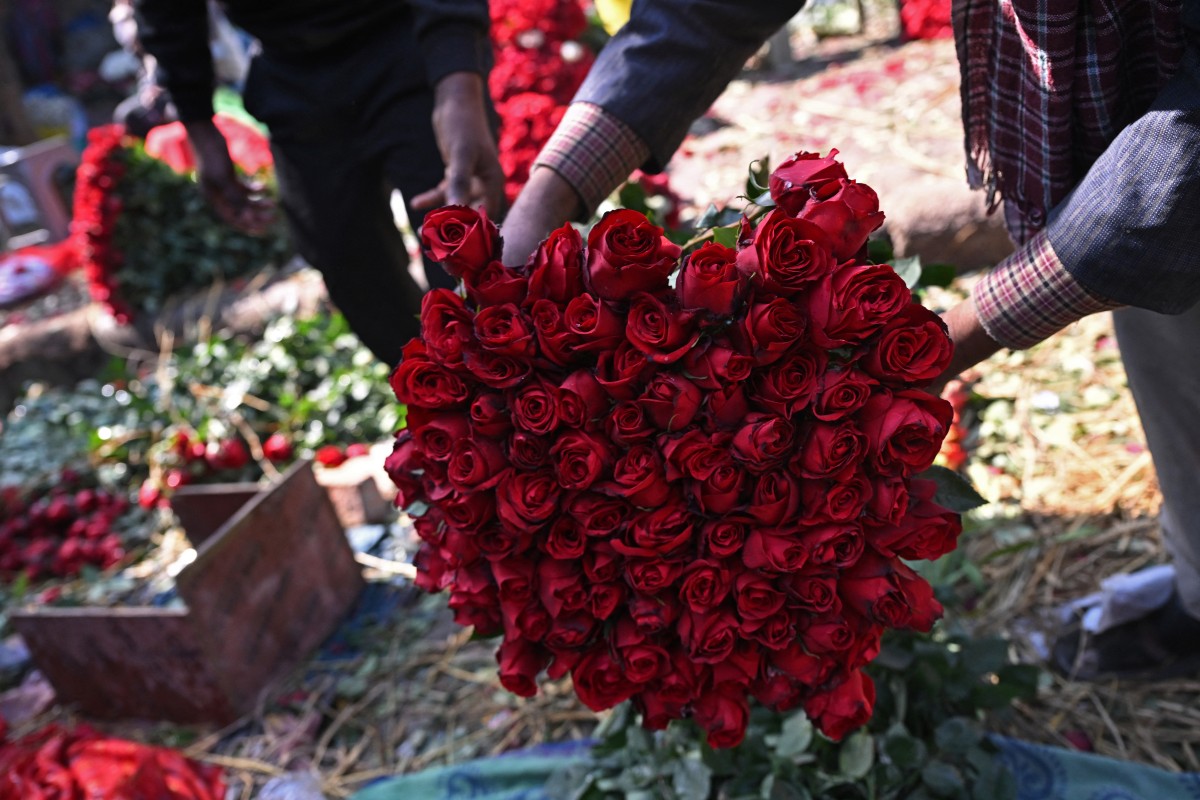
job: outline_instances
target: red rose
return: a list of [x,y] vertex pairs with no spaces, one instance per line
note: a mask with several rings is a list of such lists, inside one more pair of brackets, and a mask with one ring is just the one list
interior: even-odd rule
[[490,438],[501,438],[512,430],[511,417],[506,401],[500,393],[477,393],[468,412],[472,427],[478,435]]
[[558,417],[564,425],[573,428],[582,428],[594,421],[608,414],[611,402],[607,394],[592,374],[586,370],[579,370],[566,377],[560,385],[556,394],[558,402]]
[[574,348],[578,344],[576,336],[568,330],[560,308],[555,302],[545,299],[539,299],[532,305],[531,318],[536,334],[540,355],[557,366],[564,366],[572,361]]
[[472,531],[481,529],[494,518],[495,508],[494,498],[490,492],[474,492],[456,493],[449,496],[441,505],[447,523],[454,527],[464,530]]
[[776,298],[752,303],[747,309],[744,317],[732,330],[735,345],[742,354],[752,357],[758,365],[766,365],[779,360],[796,344],[802,340],[806,327],[806,320],[800,308],[794,303],[782,298]]
[[758,476],[748,504],[748,513],[759,523],[765,526],[774,527],[795,519],[801,503],[801,490],[795,479],[788,472],[767,472]]
[[489,440],[468,438],[459,440],[452,449],[447,467],[447,479],[454,488],[460,491],[476,491],[494,488],[509,471],[508,461],[499,445]]
[[655,448],[645,445],[636,445],[619,458],[614,467],[612,481],[600,487],[600,491],[618,497],[622,497],[634,505],[645,508],[652,508],[661,506],[670,494],[670,486],[667,481],[661,457]]
[[537,529],[557,513],[561,490],[552,472],[543,470],[530,473],[508,471],[500,481],[497,488],[497,515],[503,523],[515,531]]
[[758,702],[774,711],[782,713],[793,710],[801,704],[806,694],[805,686],[784,673],[769,668],[764,675],[759,676],[751,688],[751,693]]
[[795,442],[795,428],[789,421],[780,417],[760,413],[747,416],[745,423],[735,434],[732,442],[731,451],[734,457],[746,466],[749,471],[758,474],[775,468],[791,455]]
[[638,401],[646,418],[661,430],[668,431],[682,430],[691,424],[698,412],[703,398],[702,392],[690,381],[677,373],[660,372],[651,379]]
[[507,442],[507,455],[513,466],[518,469],[530,471],[540,469],[548,463],[550,455],[550,440],[524,431],[515,431],[510,436]]
[[864,540],[861,528],[856,522],[840,522],[810,526],[804,529],[800,537],[806,546],[812,563],[818,565],[830,565],[840,568],[845,568],[855,563],[862,554],[864,547]]
[[833,662],[807,652],[801,642],[797,641],[782,650],[770,653],[770,664],[806,687],[821,686],[828,678]]
[[552,619],[560,616],[565,612],[577,611],[585,607],[588,600],[588,591],[585,586],[576,561],[561,561],[549,558],[543,558],[537,564],[537,583],[539,599]]
[[475,334],[481,347],[496,354],[518,358],[528,358],[536,351],[536,344],[532,322],[524,317],[516,304],[507,304],[482,308],[475,317]]
[[919,390],[905,390],[894,394],[880,393],[871,398],[858,415],[859,425],[867,437],[873,466],[880,475],[910,475],[927,469],[934,461],[953,420],[953,408],[948,402]]
[[507,304],[523,305],[527,299],[527,279],[515,270],[504,267],[500,261],[493,261],[472,280],[467,285],[467,294],[474,306],[479,309]]
[[748,639],[770,650],[783,650],[796,639],[796,625],[794,617],[783,609],[763,619],[744,621],[741,628],[742,635]]
[[585,610],[558,616],[553,619],[551,626],[544,639],[546,646],[555,652],[582,648],[591,639],[596,629],[596,620]]
[[869,550],[852,567],[841,574],[838,586],[840,595],[845,606],[873,622],[892,628],[906,628],[912,619],[913,613],[895,575],[895,566],[893,562]]
[[492,388],[499,389],[511,388],[523,382],[532,370],[531,365],[527,359],[514,357],[487,351],[480,351],[467,354],[465,360],[467,368],[478,381]]
[[834,574],[814,572],[803,572],[786,577],[787,591],[797,609],[815,614],[837,613],[842,606],[837,592],[838,580]]
[[659,435],[658,443],[667,463],[667,476],[669,480],[689,479],[696,480],[704,480],[711,476],[720,464],[728,459],[728,445],[731,437],[726,433],[708,435],[697,429],[693,428],[677,436]]
[[892,525],[870,528],[872,545],[886,555],[895,555],[908,560],[936,559],[953,550],[962,531],[961,516],[932,502],[937,486],[931,481],[912,479],[910,487],[910,500],[906,513]]
[[737,353],[729,342],[722,337],[693,347],[685,354],[683,371],[700,389],[715,390],[731,383],[737,383],[747,380],[750,376],[754,361],[747,356]]
[[823,383],[812,406],[813,414],[816,418],[828,422],[837,421],[859,410],[871,396],[872,387],[879,385],[864,373],[852,368],[825,372]]
[[788,419],[808,407],[817,391],[826,368],[827,358],[823,352],[806,349],[798,349],[785,359],[758,373],[754,382],[756,402],[768,411]]
[[526,558],[512,558],[491,563],[492,574],[496,584],[500,600],[507,603],[523,605],[533,599],[535,580],[535,563]]
[[399,402],[408,405],[429,408],[457,408],[465,404],[469,394],[469,387],[460,377],[429,359],[424,347],[419,341],[415,340],[405,346],[402,360],[390,376],[390,384]]
[[935,598],[932,587],[929,582],[916,573],[910,567],[898,561],[895,565],[895,575],[912,614],[909,625],[913,629],[927,633],[943,613],[943,607]]
[[618,445],[628,447],[653,437],[656,431],[648,419],[640,402],[633,400],[628,400],[617,404],[607,418],[605,422],[606,434]]
[[914,302],[899,312],[883,329],[878,340],[861,361],[863,369],[884,383],[895,384],[926,384],[941,375],[949,365],[953,352],[953,346],[944,323],[937,314]]
[[567,489],[576,490],[584,490],[609,473],[615,458],[610,445],[604,440],[594,435],[574,430],[561,436],[551,449],[551,453],[560,485]]
[[676,599],[667,595],[657,597],[635,594],[629,600],[629,613],[639,631],[647,635],[652,635],[662,632],[675,623],[680,616],[682,607]]
[[802,499],[803,519],[810,521],[820,521],[824,520],[843,522],[858,519],[863,513],[867,503],[873,495],[872,484],[860,470],[842,481],[834,482],[811,480],[804,481],[801,489]]
[[743,688],[735,686],[717,688],[702,695],[695,705],[694,718],[698,725],[705,729],[707,742],[711,748],[726,748],[735,747],[743,741],[749,718],[749,710]]
[[686,609],[681,615],[679,623],[679,634],[682,642],[695,662],[710,664],[719,663],[728,657],[733,650],[738,638],[738,627],[736,617],[730,612],[722,610],[699,614]]
[[623,209],[606,213],[589,232],[585,282],[589,290],[603,299],[615,301],[625,300],[638,292],[656,292],[667,288],[669,275],[675,270],[681,249],[665,237],[661,228],[653,225],[641,213]]
[[690,254],[684,262],[677,277],[675,287],[680,306],[685,309],[704,310],[719,316],[729,316],[739,302],[745,289],[745,278],[736,267],[737,253],[732,249],[714,242],[709,242]]
[[708,553],[717,557],[727,557],[740,553],[744,544],[746,533],[745,523],[730,519],[705,522],[702,530]]
[[423,250],[429,261],[440,263],[450,275],[470,281],[491,262],[499,247],[499,233],[495,226],[484,213],[464,206],[451,205],[433,210],[425,216],[421,228],[420,237]]
[[289,461],[293,456],[293,447],[289,439],[283,434],[278,432],[273,434],[264,441],[262,447],[264,456],[270,461],[275,463]]
[[528,267],[528,295],[533,300],[545,298],[564,305],[583,292],[583,242],[580,233],[568,223],[550,233],[531,257]]
[[908,481],[904,477],[898,476],[875,478],[872,483],[872,493],[867,506],[867,514],[875,519],[885,521],[893,526],[898,524],[907,512],[910,498],[909,497]]
[[469,437],[470,427],[467,417],[460,413],[430,413],[414,407],[408,414],[408,425],[413,434],[414,440],[421,453],[431,460],[444,462],[449,460],[454,445],[460,440]]
[[570,300],[566,307],[563,317],[564,325],[574,338],[574,348],[580,352],[593,351],[604,351],[613,349],[625,340],[627,323],[624,316],[611,308],[609,304],[590,294],[584,293]]
[[749,278],[751,285],[783,298],[793,297],[829,273],[836,264],[832,252],[832,242],[828,233],[813,223],[788,216],[783,210],[775,209],[768,213],[755,230],[751,245],[739,251],[737,261],[738,270]]
[[619,499],[589,492],[570,494],[564,505],[567,512],[578,524],[588,537],[608,537],[620,530],[624,524],[630,512],[629,506]]
[[[682,571],[682,563],[678,561],[663,561],[659,556],[650,558],[634,558],[627,561],[625,567],[626,578],[633,589],[645,595],[654,595],[670,587],[675,583]],[[619,543],[614,542],[614,548]]]
[[599,620],[605,620],[609,618],[626,598],[626,590],[623,584],[617,583],[609,584],[595,584],[591,588],[587,607],[592,616]]
[[539,546],[546,554],[555,559],[562,560],[568,560],[577,559],[583,556],[587,546],[583,532],[574,521],[566,517],[558,517],[551,525],[544,539],[539,541]]
[[844,653],[854,647],[856,640],[855,632],[843,617],[826,614],[822,617],[804,617],[808,621],[802,632],[801,638],[804,645],[809,651],[818,654],[837,654]]
[[404,429],[397,433],[393,446],[393,451],[385,459],[384,470],[397,488],[396,507],[401,509],[409,507],[415,502],[427,499],[422,485],[418,477],[414,473],[422,469],[425,459],[423,454],[419,453],[412,438],[410,430]]
[[516,391],[510,402],[514,422],[520,428],[539,435],[547,435],[559,425],[558,410],[557,388],[540,378]]
[[601,644],[591,649],[574,667],[571,672],[576,693],[584,704],[594,711],[606,710],[630,698],[637,690],[637,686],[626,679],[623,664],[610,653],[606,645]]
[[829,478],[836,480],[847,480],[854,474],[863,460],[867,449],[866,437],[849,421],[836,424],[816,422],[808,426],[808,435],[801,447],[797,459],[801,474],[806,478],[813,479]]
[[735,583],[736,590],[734,593],[739,617],[743,620],[760,620],[768,618],[783,608],[786,597],[773,583],[761,574],[753,572],[743,572],[737,576]]
[[884,223],[884,215],[879,209],[878,195],[868,186],[849,179],[840,179],[816,190],[811,201],[799,213],[799,217],[815,224],[831,234],[833,241],[833,255],[839,261],[844,261],[856,256],[862,251],[870,234]]
[[727,514],[742,505],[743,487],[746,480],[745,471],[730,458],[726,456],[708,473],[707,477],[693,484],[691,488],[696,504],[703,513],[711,515]]
[[422,339],[430,356],[444,366],[457,366],[463,362],[463,352],[475,345],[474,316],[465,306],[461,297],[447,289],[435,288],[426,293],[422,300],[420,318]]
[[683,504],[670,504],[636,515],[629,527],[629,545],[615,539],[613,543],[614,548],[625,555],[638,555],[648,557],[671,555],[683,547],[691,543],[694,533],[693,525],[695,518]]
[[651,641],[639,630],[631,619],[625,618],[618,621],[613,639],[626,670],[626,677],[631,681],[638,684],[645,684],[655,680],[670,668],[670,657],[665,649]]
[[886,265],[848,263],[841,266],[823,279],[806,297],[810,323],[810,337],[818,346],[829,349],[857,345],[869,337],[911,302],[911,293],[894,269]]
[[710,610],[721,604],[729,593],[732,582],[732,574],[728,567],[717,561],[705,559],[693,562],[685,569],[680,586],[680,598],[693,612],[702,613]]
[[500,685],[520,697],[533,697],[538,691],[538,674],[551,660],[544,649],[526,639],[513,639],[505,638],[496,652],[496,659],[500,666]]
[[866,723],[872,715],[876,695],[874,685],[870,677],[860,671],[855,671],[842,683],[832,689],[811,695],[804,703],[805,712],[825,735],[836,741],[840,740],[848,733]]
[[549,615],[537,600],[532,600],[524,604],[518,604],[501,602],[502,617],[505,631],[511,637],[522,637],[531,641],[537,642],[542,640],[550,628],[551,620]]
[[840,180],[845,180],[848,176],[843,165],[834,158],[838,152],[835,148],[826,158],[816,153],[806,152],[796,153],[780,164],[769,176],[768,187],[772,198],[783,211],[792,216],[800,213],[809,201],[825,187]]
[[793,572],[801,568],[809,558],[809,553],[800,534],[793,530],[754,528],[748,533],[743,554],[744,562],[748,568],[777,572]]
[[642,292],[632,295],[625,331],[628,340],[654,363],[669,364],[680,360],[695,343],[699,335],[695,328],[694,313],[679,311],[652,294]]
[[439,548],[426,544],[422,544],[417,551],[413,558],[413,564],[417,569],[417,573],[414,583],[421,590],[432,593],[439,592],[448,587],[452,580],[452,574],[449,570],[449,565],[442,556]]
[[624,342],[614,351],[603,351],[598,355],[595,373],[597,380],[614,399],[619,401],[632,399],[637,396],[644,384],[644,379],[652,372],[652,366],[644,353],[636,349],[632,344]]
[[740,427],[750,412],[750,406],[743,385],[731,384],[720,389],[712,391],[706,397],[704,403],[704,410],[707,420],[706,427],[713,427],[730,429]]

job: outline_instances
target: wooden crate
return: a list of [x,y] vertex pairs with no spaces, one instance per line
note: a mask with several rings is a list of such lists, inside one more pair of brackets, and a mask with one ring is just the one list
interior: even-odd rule
[[178,574],[176,588],[185,608],[31,608],[13,614],[11,622],[27,643],[35,663],[53,685],[60,701],[96,718],[162,719],[179,723],[230,722],[253,707],[264,688],[311,653],[340,623],[363,587],[362,576],[327,493],[316,483],[310,462],[299,462],[268,490],[245,484],[194,487],[185,492],[182,517],[195,527],[196,559]]

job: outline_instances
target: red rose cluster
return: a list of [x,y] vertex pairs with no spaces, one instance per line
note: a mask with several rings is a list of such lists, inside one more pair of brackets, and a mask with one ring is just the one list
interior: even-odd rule
[[123,323],[128,322],[132,312],[119,296],[116,275],[117,269],[122,262],[122,255],[112,239],[117,219],[123,211],[123,203],[115,189],[124,176],[126,168],[119,155],[123,145],[123,129],[119,124],[95,127],[88,134],[88,142],[76,172],[71,229],[71,236],[83,266],[92,299],[108,307],[115,319]]
[[948,366],[952,345],[938,316],[919,306],[893,268],[864,261],[866,236],[883,221],[874,191],[853,181],[835,158],[802,153],[785,162],[770,179],[775,206],[756,226],[744,219],[735,249],[710,242],[686,256],[638,213],[620,209],[603,216],[584,241],[569,225],[552,233],[522,270],[502,267],[498,231],[484,216],[463,207],[443,208],[428,215],[421,239],[429,257],[463,280],[466,297],[439,289],[424,298],[421,338],[408,344],[390,382],[409,415],[386,465],[424,543],[416,558],[419,585],[430,592],[448,588],[457,622],[504,638],[498,652],[501,684],[517,694],[531,696],[544,668],[553,679],[571,673],[580,700],[596,711],[632,698],[651,729],[688,715],[705,728],[712,746],[733,747],[744,737],[750,696],[777,711],[802,706],[825,734],[838,738],[870,717],[875,687],[860,669],[875,657],[885,628],[929,629],[941,611],[929,585],[901,560],[936,558],[956,546],[960,517],[933,502],[934,483],[915,477],[932,464],[952,417],[948,403],[920,390]]
[[511,203],[528,178],[533,161],[560,121],[568,104],[585,78],[593,60],[590,51],[575,40],[585,31],[587,21],[579,0],[501,0],[490,3],[495,62],[489,78],[489,87],[501,120],[499,158],[506,177],[506,193]]
[[125,497],[101,489],[81,485],[79,475],[66,469],[53,489],[31,493],[23,492],[13,487],[0,490],[0,575],[10,576],[20,573],[34,581],[49,577],[73,577],[86,565],[107,568],[121,560],[125,554],[121,538],[112,528],[114,522],[128,511],[129,504]]
[[951,18],[951,0],[902,0],[900,7],[900,19],[903,38],[907,40],[923,40],[949,38],[953,37],[953,28]]

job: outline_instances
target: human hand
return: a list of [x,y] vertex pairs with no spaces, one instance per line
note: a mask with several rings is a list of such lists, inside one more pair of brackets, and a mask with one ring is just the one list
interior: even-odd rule
[[1000,350],[1002,346],[990,337],[980,321],[973,302],[969,297],[940,315],[948,328],[949,334],[954,346],[954,352],[949,365],[942,375],[938,377],[928,389],[932,394],[941,395],[948,382],[964,371],[986,359]]
[[236,174],[225,139],[211,121],[187,124],[187,135],[196,159],[197,181],[204,196],[220,219],[240,231],[256,236],[265,234],[276,221],[277,211],[274,203],[264,192],[264,186],[256,182],[243,182]]
[[505,220],[502,230],[504,245],[502,260],[503,264],[510,267],[521,267],[550,232],[576,217],[581,207],[581,202],[574,188],[556,172],[546,167],[535,167]]
[[484,103],[484,83],[481,76],[470,72],[457,72],[446,76],[436,85],[433,118],[434,133],[446,168],[444,178],[437,186],[414,197],[412,203],[414,208],[424,210],[448,204],[474,206],[481,203],[488,214],[498,219],[504,210],[504,176],[498,160],[496,145],[489,126]]

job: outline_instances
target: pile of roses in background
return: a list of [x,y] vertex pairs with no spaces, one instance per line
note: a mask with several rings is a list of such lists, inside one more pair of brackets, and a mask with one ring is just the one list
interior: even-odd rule
[[[221,223],[204,199],[191,173],[191,161],[179,161],[180,147],[162,150],[183,172],[148,154],[142,141],[124,135],[122,127],[110,124],[92,129],[76,177],[71,237],[94,300],[105,306],[118,321],[127,322],[140,314],[156,314],[168,299],[191,293],[223,280],[230,280],[284,261],[290,251],[281,222],[266,236],[256,237],[238,232]],[[232,152],[255,175],[270,178],[270,160],[263,135],[227,119],[221,129],[238,127]]]
[[560,121],[568,104],[583,81],[593,61],[593,54],[577,40],[588,26],[580,0],[497,0],[490,4],[495,63],[489,78],[489,88],[501,120],[499,158],[506,177],[506,192],[509,202],[513,201],[528,178],[533,161]]
[[905,40],[918,40],[952,38],[953,34],[951,15],[951,0],[900,0],[900,19],[902,35]]
[[453,206],[430,213],[421,234],[426,254],[464,282],[465,297],[443,289],[428,294],[422,307],[422,337],[409,343],[390,381],[409,419],[386,465],[424,543],[417,556],[418,584],[431,592],[448,588],[456,620],[483,635],[503,634],[498,654],[501,684],[519,695],[533,695],[543,669],[553,679],[570,673],[581,701],[596,711],[632,699],[649,729],[689,716],[703,728],[712,747],[734,747],[746,732],[751,696],[776,712],[802,707],[817,727],[835,740],[870,718],[876,690],[862,669],[877,655],[885,628],[928,630],[942,611],[929,585],[903,559],[934,559],[956,547],[960,516],[935,502],[936,483],[917,476],[932,465],[952,420],[950,404],[921,390],[949,364],[951,343],[938,316],[918,304],[895,269],[865,260],[867,236],[883,222],[876,195],[833,159],[801,152],[770,175],[766,215],[714,233],[715,240],[685,255],[640,213],[620,209],[603,216],[584,240],[568,225],[551,234],[523,269],[503,268],[496,226],[473,210]]

